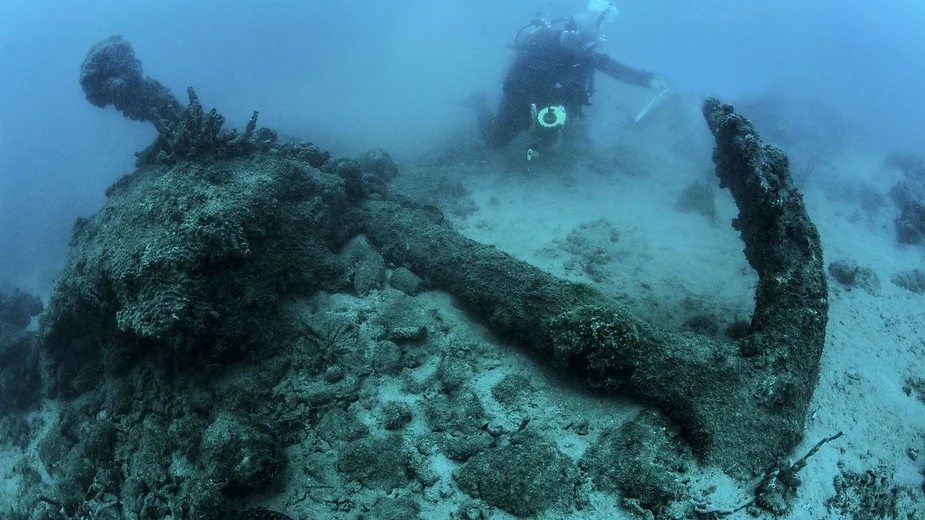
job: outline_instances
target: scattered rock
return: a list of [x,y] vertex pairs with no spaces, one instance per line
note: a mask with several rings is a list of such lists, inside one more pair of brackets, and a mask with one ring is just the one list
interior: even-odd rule
[[342,441],[352,441],[363,438],[368,437],[370,433],[369,428],[358,420],[356,416],[339,407],[331,407],[328,411],[321,416],[317,424],[314,428],[320,438],[332,444]]
[[382,417],[383,427],[387,430],[400,430],[412,420],[413,415],[409,406],[402,402],[392,401],[385,404],[382,409]]
[[494,440],[483,426],[489,421],[480,402],[471,392],[459,392],[453,396],[439,394],[425,403],[425,417],[432,432],[434,432],[437,443],[445,456],[454,461],[465,462],[473,456],[487,449],[493,444]]
[[201,459],[204,463],[206,472],[212,480],[227,489],[231,488],[260,489],[270,485],[282,469],[282,461],[279,447],[275,443],[273,434],[244,418],[222,412],[203,434],[201,445]]
[[889,191],[888,195],[897,207],[901,209],[908,204],[922,201],[925,197],[925,185],[918,179],[907,177],[899,180]]
[[925,179],[925,160],[920,156],[909,154],[892,154],[886,158],[885,162],[889,166],[898,169],[903,172],[906,177],[913,178],[920,178]]
[[533,435],[523,435],[512,438],[510,444],[500,448],[483,452],[469,460],[455,475],[460,488],[471,496],[518,517],[528,517],[537,515],[556,505],[569,507],[578,481],[578,472],[574,464],[552,444]]
[[231,520],[293,520],[289,516],[282,513],[262,508],[249,508],[236,514],[231,512]]
[[630,500],[641,509],[650,511],[657,518],[675,502],[682,498],[684,489],[680,481],[679,474],[684,472],[689,455],[681,446],[676,428],[660,415],[652,411],[642,411],[632,420],[622,426],[605,431],[580,461],[580,466],[590,474],[597,487],[605,491],[620,491],[626,500]]
[[16,411],[23,411],[38,404],[42,382],[39,349],[34,333],[25,332],[0,321],[0,416]]
[[901,243],[913,245],[920,245],[925,243],[925,204],[916,201],[906,203],[901,209],[900,214],[894,221],[898,238]]
[[685,329],[698,334],[709,337],[716,337],[720,329],[720,324],[714,316],[707,314],[698,314],[687,319],[683,325]]
[[716,215],[715,194],[712,186],[702,180],[695,180],[686,187],[679,196],[675,205],[676,210],[684,213],[695,212],[705,217],[711,222],[715,221]]
[[383,258],[369,243],[365,237],[360,236],[351,240],[344,248],[341,253],[344,263],[351,267],[350,276],[352,274],[354,290],[358,296],[365,296],[374,291],[382,288],[385,278],[385,262]]
[[925,406],[925,378],[915,377],[910,377],[905,380],[903,391],[906,395],[914,396]]
[[419,518],[420,507],[417,501],[407,496],[400,496],[396,498],[389,497],[381,500],[374,505],[369,512],[368,518],[379,520],[410,520]]
[[18,290],[8,294],[0,291],[0,397],[0,417],[12,411],[23,411],[37,403],[42,381],[40,373],[39,347],[36,338],[36,334],[25,330],[29,325],[33,317],[42,312],[43,304],[39,298]]
[[855,262],[851,261],[837,261],[829,264],[828,270],[830,274],[834,278],[840,283],[849,287],[855,285],[859,268]]
[[880,281],[879,277],[873,269],[866,267],[860,267],[855,261],[835,261],[830,263],[828,269],[829,274],[838,282],[847,288],[859,287],[874,296],[878,295],[880,290]]
[[826,507],[831,512],[837,512],[842,516],[858,520],[877,520],[887,518],[922,518],[925,513],[920,496],[922,491],[902,486],[895,483],[892,475],[884,467],[857,472],[847,470],[840,464],[841,472],[833,480],[836,495],[826,500]]
[[393,342],[397,344],[412,343],[420,343],[426,341],[428,337],[428,331],[427,327],[422,325],[417,327],[412,326],[389,328],[384,332],[382,338]]
[[912,269],[894,274],[890,279],[893,284],[917,294],[925,294],[925,270],[919,269]]
[[337,158],[329,161],[322,166],[322,170],[336,175],[343,179],[344,187],[344,191],[348,200],[353,202],[365,199],[370,192],[370,184],[366,182],[359,164],[354,160],[347,158]]
[[895,218],[895,224],[898,240],[902,243],[917,245],[925,243],[925,161],[916,156],[892,156],[887,159],[887,164],[903,172],[904,177],[895,184],[889,191],[889,195],[900,211],[900,215]]
[[857,201],[860,206],[869,216],[877,213],[882,209],[886,207],[888,203],[886,197],[881,193],[879,189],[874,186],[865,183],[859,186],[857,194]]
[[746,337],[750,333],[751,325],[750,320],[740,320],[735,321],[727,326],[724,332],[727,338],[737,341]]
[[443,356],[432,379],[440,386],[440,391],[449,395],[453,395],[463,389],[467,383],[473,380],[475,375],[475,370],[471,363],[457,353],[450,353]]
[[0,321],[19,329],[25,329],[30,323],[33,317],[38,315],[43,311],[44,307],[41,300],[37,297],[18,290],[11,293],[0,292]]
[[395,375],[401,372],[404,365],[401,348],[394,342],[388,340],[376,341],[371,358],[372,369],[378,374],[389,375]]
[[407,268],[403,267],[399,267],[392,272],[389,282],[392,287],[412,296],[420,293],[424,286],[424,281]]
[[535,390],[534,384],[529,378],[522,374],[508,374],[492,387],[491,391],[492,397],[507,408],[513,408],[525,397]]
[[[150,444],[146,453],[137,453],[133,464],[122,466],[115,463],[115,446],[118,433],[115,426],[110,421],[87,417],[86,412],[95,408],[98,404],[91,399],[85,399],[62,414],[59,420],[43,437],[38,444],[38,454],[43,465],[55,479],[56,498],[68,507],[74,508],[87,499],[87,487],[92,481],[113,483],[113,474],[119,466],[120,481],[130,485],[135,470],[142,465],[139,460],[156,448]],[[152,479],[158,479],[161,475],[155,470],[146,475]]]
[[608,220],[603,218],[592,222],[583,223],[568,235],[564,243],[560,242],[559,247],[571,254],[571,259],[566,262],[565,269],[570,270],[580,270],[594,282],[601,283],[607,280],[607,268],[614,260],[618,254],[616,245],[620,238],[619,232],[614,224]]
[[403,487],[409,482],[408,469],[410,461],[409,456],[402,447],[402,438],[397,435],[390,435],[384,438],[375,438],[367,437],[344,445],[339,451],[337,469],[351,479],[360,482],[366,487],[375,488],[386,491]]
[[398,175],[399,171],[397,166],[389,153],[380,148],[373,148],[364,153],[357,159],[361,170],[365,174],[372,175],[380,179],[385,182],[393,181]]

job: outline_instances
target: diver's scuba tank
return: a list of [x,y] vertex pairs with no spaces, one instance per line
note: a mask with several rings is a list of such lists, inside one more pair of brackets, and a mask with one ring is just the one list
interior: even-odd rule
[[[578,28],[575,23],[574,17],[566,17],[562,18],[548,19],[541,13],[537,12],[532,20],[518,30],[510,47],[514,49],[519,49],[530,43],[532,37],[545,30],[552,29],[554,25],[562,24],[562,30],[569,32],[576,32]],[[606,7],[600,9],[594,21],[595,26],[599,31],[608,18],[617,14],[619,10],[610,2],[606,2]]]
[[530,22],[519,29],[515,35],[513,42],[508,46],[516,50],[521,49],[527,45],[529,45],[535,36],[544,31],[552,28],[556,24],[564,24],[569,20],[566,18],[559,18],[548,20],[538,11]]

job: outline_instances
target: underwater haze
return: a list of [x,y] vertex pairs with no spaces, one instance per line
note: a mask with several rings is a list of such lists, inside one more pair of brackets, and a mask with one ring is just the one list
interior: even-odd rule
[[[181,95],[192,84],[208,105],[220,108],[231,126],[243,126],[252,110],[260,110],[260,123],[347,154],[378,145],[401,157],[434,146],[474,127],[468,115],[449,102],[480,90],[497,94],[514,33],[538,11],[552,17],[567,15],[584,5],[576,1],[361,2],[251,1],[95,1],[7,0],[0,7],[0,182],[0,285],[17,285],[44,292],[63,258],[72,222],[99,207],[105,186],[132,168],[132,152],[142,149],[156,136],[150,125],[126,121],[112,109],[99,110],[85,102],[77,81],[79,64],[91,45],[115,33],[133,43],[147,73]],[[767,95],[784,100],[800,125],[836,126],[843,135],[884,151],[913,152],[923,141],[925,70],[923,63],[925,4],[911,0],[880,2],[821,0],[812,2],[711,0],[686,2],[637,0],[616,3],[621,15],[606,28],[607,50],[618,60],[653,71],[668,80],[672,89],[697,98],[713,94],[729,101]]]
[[547,520],[828,519],[925,519],[925,102],[925,1],[813,0],[508,0],[351,2],[274,0],[3,0],[0,4],[0,519],[344,520],[369,519]]

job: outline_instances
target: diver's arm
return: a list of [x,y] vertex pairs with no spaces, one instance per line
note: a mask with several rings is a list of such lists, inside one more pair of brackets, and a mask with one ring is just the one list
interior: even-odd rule
[[606,54],[598,53],[595,56],[595,68],[607,75],[617,80],[627,84],[651,88],[653,81],[657,78],[653,73],[639,70],[630,67],[622,64],[614,60]]

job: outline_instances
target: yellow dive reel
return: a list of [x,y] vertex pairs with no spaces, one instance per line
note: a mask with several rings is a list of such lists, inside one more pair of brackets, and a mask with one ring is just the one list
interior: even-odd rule
[[[565,124],[567,120],[567,115],[565,107],[560,105],[553,105],[538,109],[536,104],[531,104],[531,110],[532,132],[535,137],[539,134],[557,134]],[[539,145],[532,145],[528,147],[526,157],[529,162],[540,156]]]
[[536,105],[532,103],[531,108],[531,113],[535,122],[545,129],[551,129],[563,126],[566,122],[567,118],[565,107],[558,105],[546,107],[538,111]]

